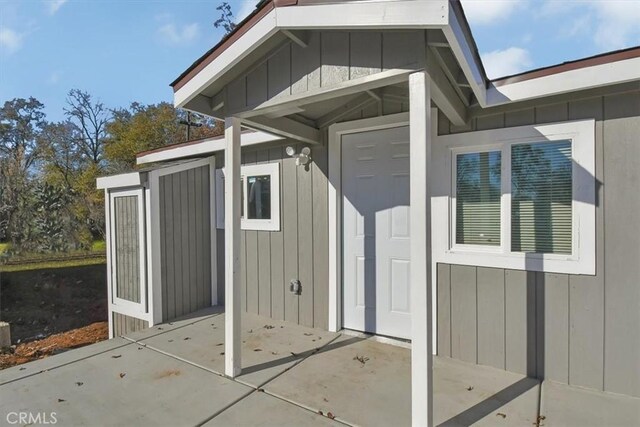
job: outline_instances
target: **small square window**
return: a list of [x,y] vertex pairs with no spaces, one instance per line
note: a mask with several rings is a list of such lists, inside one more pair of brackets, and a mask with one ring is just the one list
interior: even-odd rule
[[[269,164],[249,165],[241,167],[241,229],[246,230],[280,231],[280,190],[279,163],[271,163]],[[223,169],[217,169],[216,174],[216,220],[218,229],[224,229],[224,196],[225,190]]]

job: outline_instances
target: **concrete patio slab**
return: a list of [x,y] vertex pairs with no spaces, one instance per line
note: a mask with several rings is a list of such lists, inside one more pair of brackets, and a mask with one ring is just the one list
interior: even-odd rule
[[5,369],[0,371],[0,385],[4,384],[40,373],[44,371],[51,370],[89,357],[93,357],[98,354],[124,346],[131,345],[131,342],[122,338],[115,338],[79,348],[66,351],[62,353],[24,364]]
[[0,422],[5,422],[8,412],[55,413],[58,425],[154,425],[191,426],[199,424],[251,392],[250,388],[149,349],[134,344],[122,347],[17,381],[0,386]]
[[204,425],[208,427],[221,426],[275,426],[284,427],[315,426],[328,426],[343,425],[324,416],[319,415],[272,396],[257,391],[225,411]]
[[193,324],[224,314],[224,307],[215,306],[217,307],[209,307],[171,321],[160,324],[147,329],[127,334],[126,337],[131,340],[138,341],[146,339],[174,330],[180,329]]
[[[283,372],[340,335],[324,331],[306,328],[250,314],[242,314],[242,364],[243,374],[236,380],[254,387],[258,387]],[[179,328],[139,340],[142,344],[190,362],[220,374],[224,373],[224,316],[220,315],[193,324],[186,328]]]
[[541,415],[545,417],[544,425],[549,427],[556,426],[576,427],[593,426],[618,426],[623,427],[640,426],[640,399],[622,395],[578,388],[550,381],[545,381],[542,390]]
[[[410,350],[366,339],[343,336],[265,386],[266,392],[302,405],[314,411],[332,412],[339,421],[354,425],[380,426],[399,425],[410,425],[411,386],[410,381]],[[519,426],[532,424],[537,416],[538,382],[519,375],[495,369],[462,363],[440,358],[434,358],[434,420],[436,424],[449,426],[478,424]]]

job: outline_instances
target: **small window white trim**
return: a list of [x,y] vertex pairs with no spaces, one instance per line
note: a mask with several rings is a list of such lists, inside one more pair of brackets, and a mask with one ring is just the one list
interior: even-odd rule
[[[241,167],[241,175],[243,190],[245,195],[247,194],[247,177],[259,175],[269,175],[271,184],[271,219],[247,219],[244,215],[241,219],[241,230],[247,230],[270,231],[280,231],[280,195],[281,191],[280,182],[280,163],[265,163],[267,164],[247,165]],[[216,229],[224,229],[225,216],[224,213],[224,168],[220,169],[216,169]],[[242,201],[243,205],[243,212],[248,212],[247,199],[248,198],[244,197]]]
[[[595,197],[595,120],[590,120],[577,121],[474,132],[436,137],[433,147],[433,190],[432,207],[433,255],[435,261],[444,263],[572,274],[595,274],[596,248]],[[573,226],[573,249],[571,255],[521,253],[511,252],[511,164],[511,146],[517,143],[552,141],[571,140],[573,165],[573,200],[572,204]],[[455,245],[455,155],[462,152],[487,151],[501,146],[502,155],[501,242],[500,247],[489,247],[470,245]]]

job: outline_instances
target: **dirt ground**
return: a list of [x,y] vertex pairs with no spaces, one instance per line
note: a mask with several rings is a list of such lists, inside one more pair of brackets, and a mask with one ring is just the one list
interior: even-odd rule
[[4,349],[0,351],[0,370],[13,366],[29,362],[33,360],[39,359],[63,352],[67,350],[80,347],[104,340],[108,339],[108,322],[97,322],[84,327],[53,335],[43,339],[15,345],[8,349]]
[[25,271],[0,273],[0,320],[10,323],[12,343],[17,344],[84,327],[93,323],[107,320],[107,303],[106,264],[98,265],[62,268],[40,269]]

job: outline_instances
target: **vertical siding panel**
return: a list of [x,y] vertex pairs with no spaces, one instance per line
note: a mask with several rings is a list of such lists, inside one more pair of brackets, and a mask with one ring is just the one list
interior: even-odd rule
[[636,91],[625,94],[604,97],[604,140],[605,146],[603,180],[606,186],[606,191],[601,199],[608,208],[604,224],[607,234],[604,244],[606,256],[604,270],[606,287],[605,352],[605,390],[640,397],[640,334],[637,329],[640,324],[640,286],[637,281],[640,276],[640,234],[637,230],[637,214],[640,210],[640,199],[638,191],[640,187],[640,169],[637,164],[640,157],[640,145],[637,140],[640,133],[640,92]]
[[284,310],[285,320],[298,323],[299,319],[299,297],[288,291],[288,281],[299,278],[298,271],[298,258],[292,254],[298,254],[298,227],[297,168],[293,159],[286,157],[283,161],[283,182],[287,184],[286,191],[282,192],[284,209],[282,213],[284,238],[284,253],[292,256],[284,256],[284,276],[286,289],[284,294],[285,300],[285,305]]
[[204,263],[207,262],[206,255],[203,249],[206,236],[203,221],[203,200],[206,196],[203,192],[203,172],[207,167],[201,167],[194,170],[193,195],[194,193],[193,208],[193,216],[195,239],[194,245],[195,249],[195,280],[191,280],[196,283],[195,302],[195,310],[210,304],[205,304],[205,286]]
[[533,107],[528,109],[521,110],[515,111],[509,111],[505,113],[505,127],[513,127],[520,126],[531,125],[535,123],[535,111]]
[[555,104],[537,107],[535,109],[535,118],[536,124],[564,121],[568,120],[568,103],[564,102]]
[[350,35],[350,71],[349,78],[354,79],[376,73],[381,71],[382,63],[382,37],[381,33],[369,32],[352,32]]
[[544,373],[545,378],[569,384],[569,276],[564,274],[537,273],[538,282],[537,286],[541,296],[538,300],[541,306],[539,310],[541,319],[538,323],[543,339],[538,342],[539,357],[544,370],[538,374]]
[[[257,231],[258,265],[258,314],[269,317],[271,316],[271,273],[270,232],[266,231]],[[269,153],[268,149],[262,149],[257,152],[257,163],[267,163],[269,160]],[[280,189],[273,189],[273,191],[280,191]]]
[[450,275],[451,265],[438,263],[437,266],[437,319],[438,351],[438,355],[443,356],[451,357],[451,280]]
[[[569,383],[603,390],[604,384],[604,341],[605,337],[604,324],[605,320],[604,306],[605,302],[604,277],[604,254],[601,250],[604,246],[604,214],[602,206],[596,206],[596,247],[599,252],[596,256],[596,276],[573,275],[569,277],[569,318],[570,322],[569,339]],[[568,109],[570,120],[588,118],[596,119],[596,179],[602,183],[603,142],[602,137],[602,98],[593,98],[587,100],[571,102]],[[603,188],[598,185],[596,191],[601,193]],[[597,194],[597,200],[602,200],[602,194]]]
[[505,270],[505,277],[505,361],[505,365],[507,370],[526,375],[530,374],[535,375],[535,341],[536,337],[535,330],[535,273],[525,271]]
[[331,31],[333,32],[323,32],[321,36],[321,87],[327,87],[349,80],[349,33],[345,32]]
[[476,130],[481,131],[479,130],[497,129],[505,127],[505,115],[503,113],[491,115],[478,117],[477,116],[476,123]]
[[444,113],[442,111],[438,110],[438,135],[446,135],[450,133],[450,123],[448,119]]
[[175,257],[175,226],[173,206],[173,179],[171,175],[163,177],[165,198],[164,212],[166,219],[166,230],[160,231],[164,233],[166,241],[166,252],[163,258],[163,263],[166,267],[166,274],[164,278],[165,298],[167,310],[165,312],[165,320],[171,319],[175,317],[175,272],[176,268]]
[[272,98],[284,95],[289,95],[291,92],[291,42],[282,48],[273,56],[268,61],[268,94],[269,98]]
[[228,108],[231,110],[237,110],[245,107],[247,102],[247,98],[246,77],[242,76],[235,80],[230,83],[227,87],[227,95],[226,99],[229,104]]
[[217,284],[212,282],[212,259],[213,255],[211,251],[211,241],[212,237],[211,222],[212,217],[215,213],[211,211],[211,203],[212,191],[210,187],[210,173],[215,173],[214,169],[207,166],[202,168],[202,194],[201,199],[202,219],[203,223],[202,226],[204,239],[200,242],[203,246],[201,251],[204,255],[201,259],[202,272],[203,276],[204,296],[203,306],[211,306],[213,301],[212,296],[212,286]]
[[281,214],[280,225],[280,231],[270,233],[270,244],[271,264],[270,268],[271,276],[271,314],[274,319],[280,320],[284,320],[284,298],[286,284],[284,274],[284,225],[283,227],[284,204],[283,200],[285,192],[289,191],[289,184],[283,178],[282,160],[283,151],[282,147],[274,147],[269,150],[269,158],[271,162],[278,162],[280,165],[280,180],[281,184],[280,195],[280,210]]
[[291,79],[292,83],[291,90],[292,94],[302,93],[312,89],[320,87],[320,59],[321,55],[320,48],[320,32],[311,32],[309,35],[309,42],[306,48],[300,46],[295,43],[291,44]]
[[387,70],[395,68],[401,68],[405,66],[413,66],[423,62],[425,58],[425,54],[424,37],[422,32],[386,32],[382,34],[382,53],[383,51],[382,66],[383,70]]
[[329,303],[328,296],[328,258],[329,254],[328,233],[328,186],[327,182],[328,164],[328,154],[326,145],[314,148],[314,160],[311,165],[312,170],[313,218],[313,280],[314,284],[313,307],[313,321],[316,328],[328,329],[328,307]]
[[247,105],[250,106],[258,104],[267,100],[268,96],[268,69],[267,61],[260,65],[246,76],[246,89]]
[[175,267],[174,272],[173,284],[174,300],[174,317],[182,316],[183,299],[180,284],[182,281],[182,260],[181,255],[184,249],[182,246],[182,234],[181,211],[180,207],[181,203],[180,193],[181,195],[180,174],[175,174],[172,178],[172,194],[171,207],[173,211],[174,231],[173,229],[174,247],[174,252],[173,261]]
[[477,296],[476,267],[453,265],[451,268],[451,324],[452,336],[451,351],[452,357],[468,362],[477,363]]
[[299,298],[299,320],[301,325],[312,327],[314,322],[313,317],[314,279],[313,281],[314,265],[313,242],[313,183],[312,172],[304,167],[297,167],[298,195],[298,249],[299,277],[302,284],[302,292]]
[[183,190],[187,193],[188,199],[187,207],[188,227],[188,248],[189,258],[187,263],[189,274],[189,281],[182,284],[189,289],[189,304],[185,309],[185,313],[189,313],[195,311],[198,307],[198,296],[201,285],[198,281],[197,268],[197,259],[199,255],[197,246],[196,223],[196,214],[195,169],[189,169],[186,173],[186,188]]
[[178,286],[178,292],[182,291],[182,305],[178,308],[181,315],[189,314],[190,308],[190,282],[191,278],[189,268],[189,260],[190,256],[189,251],[189,208],[188,177],[188,171],[183,171],[178,174],[180,185],[180,209],[181,247],[181,252],[182,276]]
[[160,240],[160,259],[161,281],[162,305],[163,321],[166,321],[167,311],[167,292],[166,287],[167,265],[166,259],[167,245],[166,232],[167,226],[165,210],[166,197],[165,193],[166,189],[166,181],[164,176],[159,178],[159,210],[160,234],[158,237]]
[[[259,310],[259,305],[258,260],[258,240],[257,236],[258,232],[254,230],[245,230],[246,262],[247,298],[247,312],[258,314]],[[256,162],[257,156],[255,151],[248,151],[245,155],[245,160],[243,164],[255,164]]]
[[505,353],[504,344],[504,316],[505,312],[504,301],[504,270],[493,268],[486,268],[478,267],[477,274],[478,312],[477,316],[478,328],[478,363],[504,369],[504,357]]

